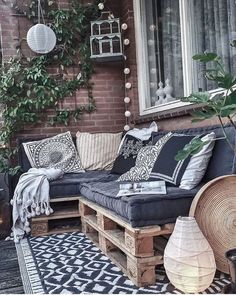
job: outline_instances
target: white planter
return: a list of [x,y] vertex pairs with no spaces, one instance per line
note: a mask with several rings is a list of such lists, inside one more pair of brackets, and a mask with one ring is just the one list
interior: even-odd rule
[[203,291],[209,287],[213,280],[216,270],[216,266],[213,252],[209,244],[199,228],[195,218],[191,217],[178,217],[176,223],[174,230],[168,242],[164,252],[164,266],[168,277],[171,283],[177,288],[186,293],[198,293]]

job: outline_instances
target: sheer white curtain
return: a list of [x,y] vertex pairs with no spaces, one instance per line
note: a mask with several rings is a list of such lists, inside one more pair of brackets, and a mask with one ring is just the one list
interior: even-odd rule
[[[222,57],[226,70],[236,75],[236,49],[230,46],[230,42],[236,38],[236,0],[193,0],[194,24],[195,32],[193,32],[194,39],[193,39],[195,50],[194,54],[206,51],[211,52],[215,52]],[[194,62],[194,68],[198,73],[195,90],[208,90],[216,88],[214,84],[204,79],[203,75],[203,71],[205,68],[204,64]]]

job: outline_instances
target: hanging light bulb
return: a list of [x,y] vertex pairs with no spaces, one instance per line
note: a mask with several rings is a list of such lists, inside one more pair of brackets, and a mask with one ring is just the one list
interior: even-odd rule
[[124,70],[124,74],[128,75],[129,73],[130,75],[130,69],[129,68],[125,68]]
[[130,103],[130,98],[129,97],[125,97],[124,100],[124,101],[126,104]]
[[128,26],[126,23],[123,23],[121,26],[122,30],[125,30],[123,31],[127,30]]
[[128,124],[124,126],[124,130],[127,131],[131,130],[130,129],[130,126]]
[[126,89],[131,89],[132,85],[130,82],[127,82],[125,85]]
[[[44,54],[48,53],[53,50],[56,44],[56,36],[54,32],[51,28],[44,24],[40,24],[40,18],[42,11],[40,0],[38,0],[38,24],[35,25],[31,27],[27,33],[27,41],[28,45],[31,49],[33,51],[37,53]],[[43,19],[43,14],[42,17]]]
[[131,116],[131,112],[130,111],[126,111],[125,113],[125,117],[127,117],[127,118]]
[[130,44],[130,40],[127,38],[125,39],[124,40],[124,45],[126,45],[126,46]]
[[103,3],[99,3],[98,6],[99,10],[103,10],[104,8],[104,4]]

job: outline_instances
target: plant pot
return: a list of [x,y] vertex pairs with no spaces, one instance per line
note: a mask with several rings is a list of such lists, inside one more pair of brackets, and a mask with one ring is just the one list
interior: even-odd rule
[[228,294],[236,294],[236,248],[234,249],[232,249],[226,252],[225,256],[226,256],[228,262],[230,274],[231,279],[231,283],[224,287],[223,292],[221,293]]

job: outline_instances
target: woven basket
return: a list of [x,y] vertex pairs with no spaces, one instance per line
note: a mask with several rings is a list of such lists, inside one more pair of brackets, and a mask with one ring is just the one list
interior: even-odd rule
[[215,256],[217,269],[225,273],[229,273],[227,262],[225,255],[226,251],[236,247],[236,175],[230,175],[217,178],[209,182],[204,186],[200,190],[195,197],[191,206],[189,215],[195,218],[201,230],[211,246]]

